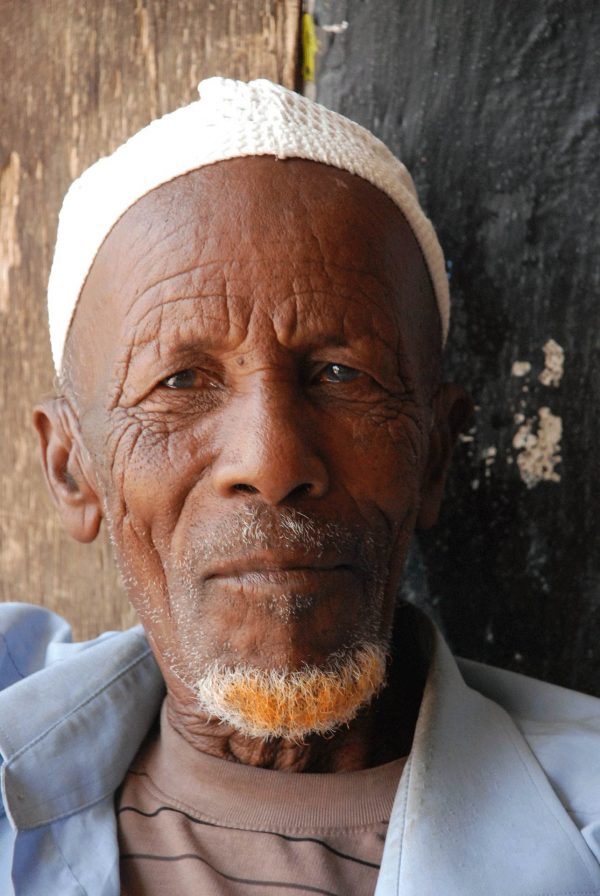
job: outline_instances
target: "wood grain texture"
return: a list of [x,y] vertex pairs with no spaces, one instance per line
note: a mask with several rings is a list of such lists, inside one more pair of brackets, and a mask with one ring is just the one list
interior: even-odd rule
[[[600,694],[600,413],[600,274],[599,161],[600,5],[582,0],[494,0],[402,0],[321,0],[316,6],[320,29],[321,52],[317,75],[317,98],[375,131],[404,160],[415,177],[423,203],[438,229],[450,264],[453,316],[446,374],[470,388],[478,406],[472,430],[459,447],[440,526],[417,540],[405,593],[430,608],[441,621],[456,652]],[[560,356],[550,339],[564,350],[564,375],[559,376]]]
[[266,77],[293,87],[296,72],[299,4],[296,0],[234,0],[226,3],[185,0],[41,0],[1,0],[0,5],[0,352],[1,363],[2,461],[0,472],[0,600],[30,601],[53,608],[72,622],[77,638],[88,638],[107,628],[122,628],[135,620],[118,581],[104,535],[92,546],[79,546],[63,535],[43,484],[30,410],[38,398],[53,391],[53,377],[46,327],[45,290],[54,243],[57,212],[69,182],[98,157],[110,151],[153,118],[194,99],[199,79],[216,74],[241,78]]

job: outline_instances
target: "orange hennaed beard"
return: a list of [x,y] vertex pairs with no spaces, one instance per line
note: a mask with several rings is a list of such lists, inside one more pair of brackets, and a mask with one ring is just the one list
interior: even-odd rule
[[196,684],[196,692],[203,710],[248,736],[267,738],[281,737],[298,741],[310,734],[326,734],[355,717],[361,707],[368,703],[385,682],[386,654],[382,647],[371,643],[364,643],[348,653],[334,656],[325,667],[307,665],[298,670],[262,670],[251,667],[223,668],[217,663],[213,664]]

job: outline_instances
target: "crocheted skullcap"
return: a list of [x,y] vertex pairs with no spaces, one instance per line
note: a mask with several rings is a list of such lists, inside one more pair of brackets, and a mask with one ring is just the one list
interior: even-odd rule
[[155,188],[179,176],[221,160],[247,156],[270,155],[280,159],[301,158],[322,163],[356,174],[386,193],[402,211],[421,247],[431,278],[440,312],[444,342],[447,334],[449,315],[449,294],[443,254],[432,225],[420,207],[412,178],[404,165],[370,131],[312,101],[268,80],[244,82],[212,77],[199,83],[200,99],[154,121],[125,142],[113,154],[96,162],[70,186],[60,211],[56,247],[48,285],[48,304],[50,337],[55,368],[60,373],[66,336],[82,289],[98,250],[117,221],[135,202]]

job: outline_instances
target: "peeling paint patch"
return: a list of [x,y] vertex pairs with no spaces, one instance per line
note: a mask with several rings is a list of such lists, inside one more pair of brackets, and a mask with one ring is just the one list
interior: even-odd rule
[[481,458],[484,463],[484,474],[486,479],[491,478],[491,469],[497,458],[498,452],[496,446],[490,446],[485,448],[481,452]]
[[550,339],[544,344],[543,348],[545,359],[545,366],[538,378],[543,385],[557,388],[560,384],[564,371],[564,349],[555,340]]
[[495,462],[497,454],[497,448],[494,446],[490,446],[487,448],[483,449],[481,456],[484,461],[486,467],[490,466]]
[[511,372],[512,376],[517,377],[523,377],[527,375],[531,370],[531,363],[527,361],[515,361],[512,365]]
[[349,22],[345,20],[341,21],[343,22],[326,25],[322,25],[320,26],[323,31],[327,33],[338,34],[343,33],[349,26]]
[[516,460],[519,468],[521,478],[529,489],[543,481],[559,482],[561,477],[556,471],[556,467],[562,460],[560,452],[560,442],[562,435],[562,421],[561,417],[553,415],[548,407],[540,407],[536,418],[527,418],[519,427],[513,439],[513,446],[518,452]]
[[20,159],[18,154],[14,151],[9,154],[8,161],[0,171],[0,313],[7,313],[9,309],[9,274],[12,268],[19,267],[21,263],[21,256],[16,223],[19,200]]

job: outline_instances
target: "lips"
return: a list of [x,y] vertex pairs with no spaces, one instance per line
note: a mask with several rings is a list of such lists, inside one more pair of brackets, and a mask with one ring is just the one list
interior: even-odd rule
[[232,579],[278,584],[287,584],[293,579],[305,580],[310,577],[326,576],[333,573],[347,572],[351,571],[351,565],[347,562],[340,560],[336,562],[326,561],[322,558],[313,558],[278,555],[271,553],[246,557],[230,559],[210,569],[204,577],[205,581],[220,579]]
[[301,558],[288,555],[283,556],[269,553],[240,558],[231,558],[209,569],[204,578],[204,582],[220,583],[251,588],[271,587],[301,590],[319,585],[323,585],[343,575],[353,574],[352,564],[340,558],[335,560],[326,560],[322,557],[308,558],[304,554]]

